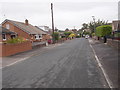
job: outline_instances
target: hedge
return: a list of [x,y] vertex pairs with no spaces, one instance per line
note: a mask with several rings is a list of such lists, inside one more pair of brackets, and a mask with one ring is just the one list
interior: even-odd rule
[[100,37],[109,36],[111,34],[112,30],[112,26],[110,25],[104,25],[97,27],[95,32],[96,36]]

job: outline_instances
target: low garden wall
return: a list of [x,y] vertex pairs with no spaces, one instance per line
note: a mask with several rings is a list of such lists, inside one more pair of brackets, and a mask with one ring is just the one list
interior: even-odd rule
[[[107,39],[107,45],[108,45],[117,49],[120,49],[120,40],[111,39]],[[104,42],[103,38],[100,38],[99,41],[103,43],[104,43]]]
[[33,42],[32,47],[32,49],[38,48],[46,46],[46,42]]
[[2,49],[1,53],[0,51],[0,56],[3,56],[1,57],[6,56],[14,55],[14,54],[22,52],[27,51],[32,49],[32,45],[30,41],[28,41],[24,42],[15,44],[8,44],[0,43],[0,49]]

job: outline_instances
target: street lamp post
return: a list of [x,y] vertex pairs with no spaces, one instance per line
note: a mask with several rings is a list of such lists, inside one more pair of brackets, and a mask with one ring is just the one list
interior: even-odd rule
[[51,10],[52,22],[52,31],[53,31],[52,33],[53,35],[52,34],[53,44],[55,43],[54,36],[54,23],[53,10],[53,3],[51,3]]
[[84,31],[86,30],[83,30],[82,33],[82,37],[84,37]]
[[94,23],[94,34],[95,32],[95,16],[92,16]]

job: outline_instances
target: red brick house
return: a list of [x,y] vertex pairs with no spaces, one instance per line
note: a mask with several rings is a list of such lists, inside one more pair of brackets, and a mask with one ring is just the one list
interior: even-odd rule
[[8,43],[2,43],[12,38],[17,37],[17,33],[16,33],[5,28],[0,26],[0,57],[13,55],[17,53],[27,51],[32,49],[32,45],[30,41],[28,41],[20,43],[16,43],[12,44]]
[[16,33],[9,30],[5,28],[0,26],[0,42],[3,42],[12,38],[16,37],[18,35]]
[[6,19],[6,20],[2,22],[2,27],[3,27],[13,32],[17,33],[17,36],[25,38],[26,40],[37,41],[44,41],[49,38],[49,34],[48,36],[47,33],[41,30],[30,24],[29,23],[27,19],[26,19],[24,23],[22,22],[15,21]]

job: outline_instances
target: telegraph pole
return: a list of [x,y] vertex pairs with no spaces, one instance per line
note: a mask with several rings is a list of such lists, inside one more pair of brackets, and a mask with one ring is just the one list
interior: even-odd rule
[[94,23],[94,34],[95,32],[95,16],[92,16]]
[[54,23],[53,10],[53,3],[51,3],[51,10],[52,22],[52,31],[53,31],[52,33],[53,35],[52,34],[53,44],[55,43],[54,32]]

